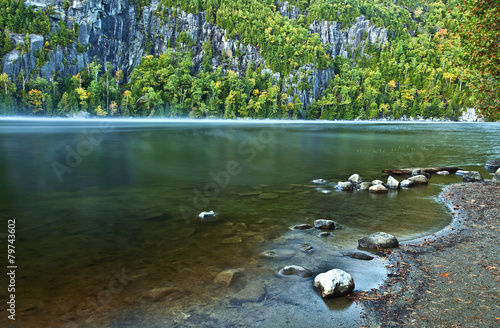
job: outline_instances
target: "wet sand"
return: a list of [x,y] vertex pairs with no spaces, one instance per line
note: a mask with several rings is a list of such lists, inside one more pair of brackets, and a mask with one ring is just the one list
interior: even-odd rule
[[389,279],[384,287],[368,293],[360,293],[356,295],[365,309],[365,327],[497,327],[500,323],[500,304],[499,299],[500,265],[499,252],[500,186],[486,182],[453,185],[446,188],[440,197],[452,211],[453,220],[449,227],[440,233],[387,252],[392,272]]

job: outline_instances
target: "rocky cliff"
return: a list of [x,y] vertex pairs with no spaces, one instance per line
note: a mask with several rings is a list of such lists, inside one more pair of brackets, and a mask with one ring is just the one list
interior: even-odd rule
[[[54,74],[62,77],[73,75],[86,66],[96,57],[103,63],[110,62],[115,69],[121,69],[127,79],[145,54],[161,54],[169,47],[178,47],[177,38],[183,30],[191,36],[195,74],[200,70],[204,55],[202,47],[204,42],[211,41],[213,57],[211,63],[213,68],[222,66],[224,72],[229,69],[243,76],[250,62],[265,66],[265,62],[259,52],[259,48],[242,44],[237,38],[230,39],[227,31],[206,21],[204,12],[189,14],[174,8],[166,8],[162,11],[158,0],[151,0],[150,5],[139,12],[129,0],[74,0],[68,10],[63,10],[62,1],[38,0],[29,4],[44,8],[50,4],[57,8],[57,14],[50,16],[54,30],[61,19],[70,27],[75,21],[79,26],[78,40],[66,48],[59,47],[50,51],[47,62],[40,68],[39,74],[49,80]],[[354,25],[343,30],[341,24],[333,22],[316,21],[309,25],[310,33],[317,33],[328,48],[331,56],[341,55],[348,58],[348,48],[363,47],[367,41],[383,43],[387,40],[387,31],[370,24],[364,17],[359,17]],[[317,70],[311,65],[306,65],[285,80],[285,86],[292,86],[305,105],[311,104],[314,98],[318,97],[334,76],[333,69]],[[43,47],[46,40],[41,36],[31,34],[29,51],[23,53],[19,50],[13,50],[3,57],[3,71],[11,76],[16,76],[23,72],[28,75],[36,68],[36,52]],[[281,2],[277,9],[281,14],[293,19],[298,19],[303,12],[286,2]],[[311,87],[309,91],[300,91],[291,82],[294,75],[307,80]],[[25,40],[24,36],[12,34],[13,44],[23,44]],[[281,78],[277,72],[274,79],[277,83]],[[81,51],[82,47],[86,47],[86,51]],[[81,45],[78,52],[77,43]]]

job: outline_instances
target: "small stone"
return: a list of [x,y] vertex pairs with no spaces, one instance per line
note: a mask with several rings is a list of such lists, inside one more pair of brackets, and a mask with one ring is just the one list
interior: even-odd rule
[[262,194],[262,192],[260,191],[250,191],[246,192],[242,192],[238,194],[239,196],[243,197],[252,196],[256,196]]
[[327,182],[327,180],[323,179],[316,179],[312,181],[313,183],[318,184],[326,184]]
[[215,215],[215,214],[213,210],[206,212],[205,211],[200,213],[198,216],[202,219],[204,220],[206,219],[210,219],[216,216]]
[[324,273],[322,273],[316,276],[313,283],[318,289],[320,293],[323,298],[330,297],[334,297],[346,295],[353,291],[355,287],[354,281],[350,274],[342,270],[338,269],[334,269]]
[[223,244],[234,244],[241,243],[243,241],[241,237],[239,236],[234,236],[232,237],[225,238],[220,242]]
[[348,179],[348,181],[352,183],[353,184],[360,184],[362,181],[362,179],[359,174],[355,174],[351,175]]
[[418,175],[414,176],[407,179],[417,184],[428,184],[428,180],[426,176],[422,175]]
[[279,274],[281,275],[288,276],[295,275],[293,276],[298,276],[304,278],[311,277],[313,274],[313,272],[307,269],[300,266],[294,265],[288,265],[290,266],[286,266],[279,270]]
[[263,193],[259,195],[259,198],[265,200],[273,200],[279,198],[279,195],[275,193]]
[[332,236],[332,234],[328,232],[321,232],[323,233],[319,233],[318,236],[318,237],[322,238],[326,238],[327,237]]
[[306,243],[302,244],[301,243],[300,247],[302,251],[307,252],[312,250],[313,248],[312,246]]
[[437,175],[448,175],[451,174],[447,171],[439,171],[438,170]]
[[401,181],[400,185],[402,186],[400,187],[404,187],[407,188],[415,186],[415,183],[413,181],[406,179],[402,181]]
[[314,227],[318,229],[328,230],[332,230],[336,229],[336,225],[334,221],[325,219],[314,220]]
[[397,238],[391,235],[384,232],[378,232],[367,236],[366,236],[358,240],[359,247],[366,248],[374,249],[383,248],[387,248],[398,247],[399,244]]
[[310,225],[308,224],[299,224],[301,225],[296,225],[291,227],[290,229],[295,230],[305,230],[314,228]]
[[372,185],[383,185],[383,181],[379,180],[373,180],[372,183]]
[[484,180],[481,174],[477,171],[471,171],[467,173],[464,173],[463,176],[463,181],[466,182],[471,182],[482,181]]
[[454,173],[459,176],[463,176],[465,174],[470,172],[468,171],[462,170],[458,170]]
[[374,185],[369,188],[369,192],[376,193],[387,193],[388,191],[388,189],[384,186],[381,184],[378,184]]

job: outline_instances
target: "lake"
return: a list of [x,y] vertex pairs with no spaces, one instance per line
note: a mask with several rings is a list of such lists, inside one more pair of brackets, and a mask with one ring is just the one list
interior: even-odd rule
[[[347,298],[323,300],[312,285],[313,278],[283,277],[277,271],[285,265],[301,265],[317,274],[335,268],[344,269],[353,276],[357,290],[369,290],[382,284],[386,273],[384,256],[377,256],[373,261],[363,261],[343,256],[343,252],[356,250],[358,238],[379,231],[393,234],[402,242],[438,232],[450,223],[451,216],[438,197],[444,186],[462,181],[457,175],[433,176],[427,186],[374,195],[361,191],[342,192],[332,186],[357,172],[365,181],[388,180],[381,170],[412,167],[456,166],[468,170],[479,170],[485,178],[492,178],[484,168],[485,160],[498,157],[500,124],[438,123],[259,121],[12,119],[0,119],[0,214],[4,226],[0,230],[6,264],[8,220],[15,220],[15,281],[16,321],[5,322],[10,327],[248,327],[359,326],[361,307]],[[335,220],[340,227],[325,238],[318,237],[319,230],[290,230],[293,225],[312,222],[322,218]],[[214,210],[215,218],[201,220],[198,213]],[[5,301],[9,296],[6,279],[0,295]],[[284,257],[265,257],[262,252],[273,250]],[[315,185],[312,180],[323,178],[332,184]]]

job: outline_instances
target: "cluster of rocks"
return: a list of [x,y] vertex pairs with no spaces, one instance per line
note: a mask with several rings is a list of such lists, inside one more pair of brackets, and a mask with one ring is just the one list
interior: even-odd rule
[[313,226],[309,224],[300,224],[290,227],[291,230],[307,230],[315,228],[316,229],[322,230],[322,232],[318,234],[318,237],[325,238],[323,237],[328,237],[332,235],[329,231],[334,230],[339,228],[338,224],[333,221],[334,220],[323,219],[319,219],[314,221],[314,226]]
[[[354,190],[367,191],[375,193],[385,193],[392,189],[393,190],[399,189],[401,187],[409,188],[419,184],[428,184],[428,176],[418,168],[412,174],[413,176],[400,182],[392,176],[389,176],[386,183],[380,180],[374,180],[371,182],[363,182],[363,181],[359,174],[354,174],[349,177],[348,181],[344,181],[338,182],[335,188],[342,191],[350,191]],[[314,182],[319,180],[313,180]]]

